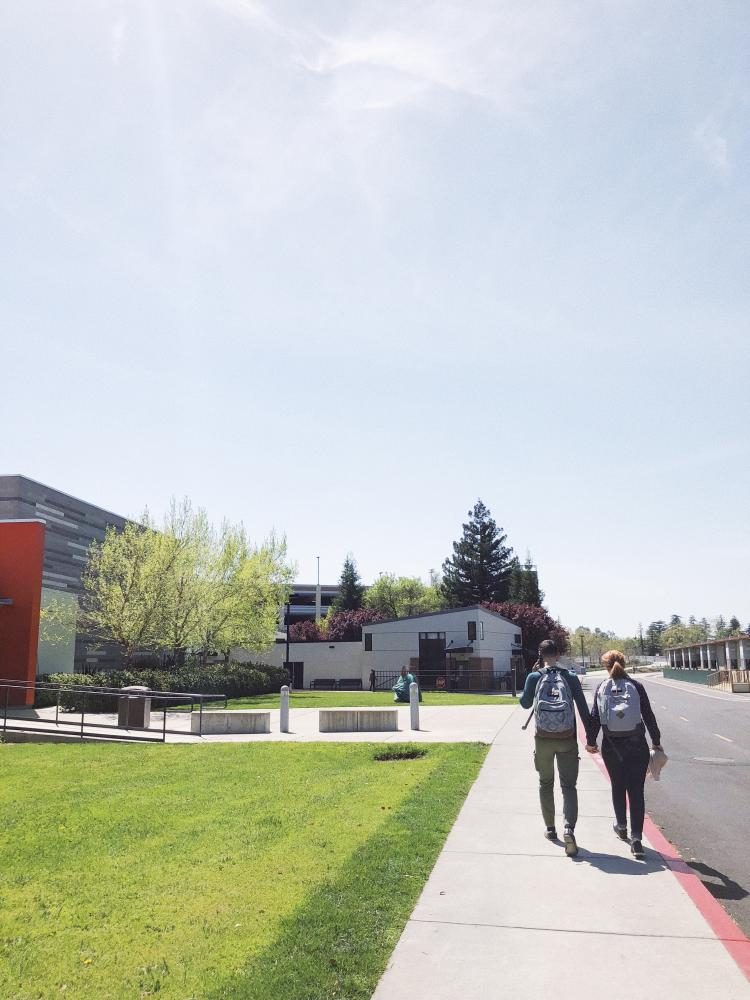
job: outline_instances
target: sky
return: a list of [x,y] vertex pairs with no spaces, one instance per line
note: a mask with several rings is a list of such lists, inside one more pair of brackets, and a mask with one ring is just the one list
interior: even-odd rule
[[749,618],[750,363],[750,6],[743,0],[474,0],[264,2],[253,0],[43,0],[2,5],[0,22],[0,473],[20,473],[124,515],[164,512],[172,496],[186,496],[216,519],[241,520],[259,542],[272,528],[285,534],[301,580],[334,582],[349,551],[367,583],[383,572],[423,576],[441,565],[477,497],[484,501],[519,555],[532,554],[554,618],[626,634],[671,613]]

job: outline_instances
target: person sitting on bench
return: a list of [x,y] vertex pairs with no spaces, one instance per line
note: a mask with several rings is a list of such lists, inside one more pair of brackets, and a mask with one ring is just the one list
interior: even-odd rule
[[[394,692],[394,701],[397,702],[409,703],[410,699],[410,684],[416,682],[414,675],[408,671],[407,666],[402,666],[400,676],[395,685],[391,688]],[[419,693],[419,700],[422,701],[421,690]]]

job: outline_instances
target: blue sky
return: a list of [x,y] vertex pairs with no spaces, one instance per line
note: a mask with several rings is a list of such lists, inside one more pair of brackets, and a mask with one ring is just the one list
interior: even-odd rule
[[673,612],[748,618],[748,417],[750,8],[745,2],[592,0],[261,3],[254,0],[49,1],[0,11],[0,170],[2,370],[0,471],[22,473],[122,513],[163,512],[171,495],[188,495],[216,518],[241,519],[258,539],[272,527],[285,532],[301,578],[313,579],[319,553],[324,581],[335,580],[348,550],[367,581],[382,571],[423,575],[440,565],[476,497],[484,499],[520,554],[533,553],[552,613],[566,623],[626,630]]

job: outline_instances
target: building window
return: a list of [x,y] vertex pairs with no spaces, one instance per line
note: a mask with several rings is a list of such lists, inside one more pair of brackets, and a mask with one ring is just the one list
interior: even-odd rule
[[520,633],[515,633],[513,639],[513,644],[519,646],[521,645],[522,637]]
[[468,621],[467,625],[468,627],[468,641],[476,641],[477,637],[477,621]]
[[419,632],[419,639],[445,639],[445,632]]
[[480,640],[484,640],[484,623],[480,621],[479,624],[479,638]]
[[364,638],[364,645],[365,651],[370,652],[372,651],[372,633],[365,633]]

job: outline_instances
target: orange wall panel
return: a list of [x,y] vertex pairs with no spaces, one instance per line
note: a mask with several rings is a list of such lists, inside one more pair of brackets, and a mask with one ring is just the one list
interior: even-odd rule
[[[34,682],[36,674],[44,549],[44,523],[40,521],[0,521],[0,597],[12,599],[12,605],[0,607],[0,678]],[[33,704],[34,692],[31,688],[25,695],[21,692],[10,692],[9,704]],[[0,708],[5,702],[5,692],[0,689]]]

